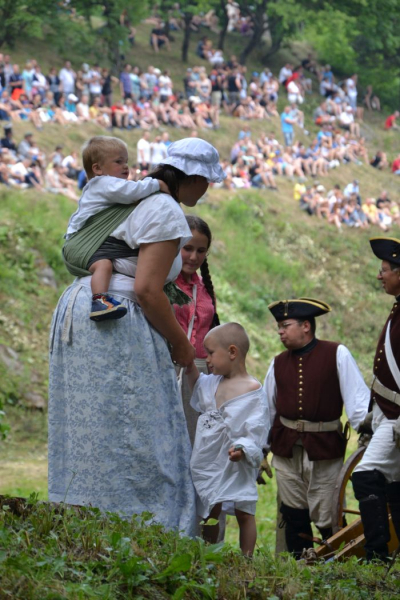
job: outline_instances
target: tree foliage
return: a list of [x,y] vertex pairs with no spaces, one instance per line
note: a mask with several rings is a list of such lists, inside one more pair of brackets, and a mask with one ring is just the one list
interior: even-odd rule
[[344,76],[357,72],[362,86],[373,84],[375,92],[379,94],[384,103],[395,106],[399,102],[400,70],[400,0],[359,0],[349,3],[343,0],[336,0],[329,3],[306,1],[304,15],[305,27],[304,36],[316,49],[319,59],[330,63],[336,72]]
[[115,69],[119,70],[122,55],[127,42],[127,28],[121,21],[121,15],[125,12],[125,19],[132,25],[138,22],[148,14],[149,6],[146,0],[140,2],[128,3],[124,0],[71,0],[70,6],[76,9],[77,12],[85,17],[89,26],[91,26],[91,18],[94,13],[100,14],[104,24],[96,30],[96,34],[101,37],[102,44],[105,46],[108,58]]
[[57,4],[52,0],[0,0],[0,48],[5,44],[10,47],[14,47],[19,38],[20,40],[22,35],[28,35],[34,37],[41,37],[43,23],[55,18],[57,13]]

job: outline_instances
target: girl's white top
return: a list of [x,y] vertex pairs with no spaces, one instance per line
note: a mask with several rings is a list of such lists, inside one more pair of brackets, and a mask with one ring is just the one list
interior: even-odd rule
[[80,230],[89,218],[95,214],[104,210],[114,204],[133,204],[144,198],[159,191],[160,187],[158,179],[148,178],[136,182],[129,180],[122,179],[111,176],[105,175],[103,176],[97,176],[90,180],[83,189],[81,197],[78,204],[78,208],[71,217],[68,226],[66,236],[67,239],[74,233]]
[[[218,503],[227,501],[242,502],[256,501],[258,497],[256,483],[257,472],[263,457],[262,449],[266,444],[269,423],[267,399],[260,383],[260,388],[229,400],[217,409],[215,396],[219,383],[223,380],[222,376],[200,374],[191,399],[191,406],[197,411],[202,413],[198,420],[191,462],[192,479],[198,496],[197,509],[199,515],[204,518],[208,516],[213,506]],[[243,459],[235,463],[229,460],[228,449],[237,445],[242,445],[244,453]]]

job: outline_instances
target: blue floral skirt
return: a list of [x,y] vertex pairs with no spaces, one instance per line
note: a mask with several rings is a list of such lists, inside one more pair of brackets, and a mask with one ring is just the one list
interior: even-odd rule
[[195,496],[189,468],[191,449],[175,372],[165,340],[149,323],[137,303],[113,291],[114,296],[128,308],[127,315],[119,320],[97,323],[90,320],[91,290],[77,281],[65,291],[59,302],[53,317],[50,339],[49,416],[49,497],[51,501],[94,506],[106,511],[117,512],[127,517],[147,511],[153,513],[155,520],[169,529],[176,528],[188,536],[195,533]]

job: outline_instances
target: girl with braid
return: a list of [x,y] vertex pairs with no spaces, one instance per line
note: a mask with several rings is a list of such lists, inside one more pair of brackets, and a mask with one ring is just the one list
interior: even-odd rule
[[[199,217],[188,215],[186,219],[193,236],[191,240],[186,243],[181,250],[182,262],[182,270],[175,282],[178,287],[194,300],[188,305],[180,306],[174,305],[175,314],[179,323],[187,335],[189,340],[196,350],[195,364],[200,372],[208,374],[206,362],[206,352],[203,345],[204,339],[208,332],[219,323],[216,307],[216,299],[208,265],[207,256],[212,240],[211,232],[207,223]],[[199,415],[190,405],[191,392],[188,386],[186,375],[181,371],[182,383],[182,399],[190,439],[193,447],[197,421]]]

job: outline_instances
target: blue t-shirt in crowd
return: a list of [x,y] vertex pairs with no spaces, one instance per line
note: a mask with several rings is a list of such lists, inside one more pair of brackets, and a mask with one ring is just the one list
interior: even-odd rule
[[317,139],[320,144],[322,140],[322,138],[326,137],[327,138],[332,138],[333,136],[332,132],[330,131],[324,131],[320,130],[317,136]]
[[292,133],[293,131],[293,125],[292,123],[288,123],[287,124],[286,119],[290,119],[290,117],[289,113],[287,113],[283,112],[280,117],[281,118],[281,122],[282,132],[285,133]]
[[123,88],[124,94],[130,94],[132,91],[132,87],[131,78],[129,73],[125,71],[123,71],[120,75],[120,79]]

